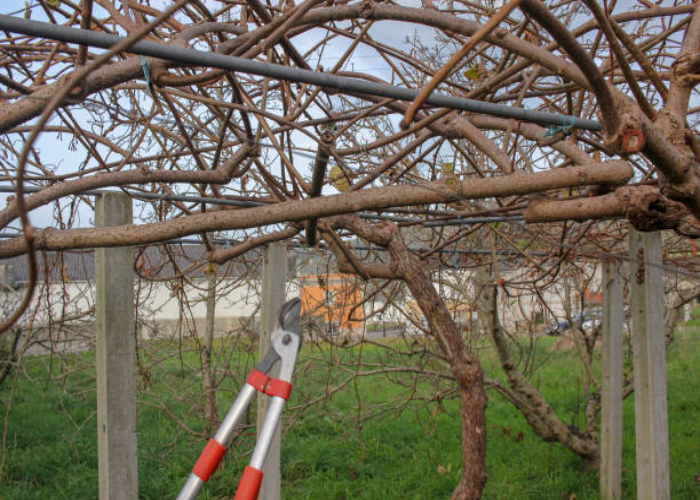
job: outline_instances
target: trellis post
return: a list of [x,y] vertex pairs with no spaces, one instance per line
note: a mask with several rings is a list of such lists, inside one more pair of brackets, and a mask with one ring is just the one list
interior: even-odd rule
[[[132,500],[138,498],[136,423],[136,369],[134,315],[134,258],[133,247],[95,248],[95,284],[97,408],[99,500]],[[109,227],[132,223],[132,202],[129,196],[119,193],[104,193],[96,198],[95,223],[96,227]]]
[[603,269],[603,294],[604,306],[602,332],[602,407],[600,441],[601,445],[600,480],[601,496],[602,500],[621,500],[622,429],[623,419],[623,333],[622,329],[623,311],[623,296],[618,262],[605,261]]
[[664,287],[662,269],[661,232],[641,233],[630,227],[629,235],[630,261],[631,274],[630,279],[632,326],[631,334],[634,357],[634,373],[637,473],[637,499],[642,500],[666,500],[670,498],[668,421],[667,408],[666,355],[664,313]]
[[[260,334],[259,351],[262,358],[270,347],[270,337],[271,331],[275,324],[279,310],[286,298],[287,253],[286,244],[269,244],[264,251],[262,295],[262,322]],[[279,500],[281,496],[281,479],[280,464],[281,430],[281,423],[275,433],[263,470],[263,482],[258,500]],[[260,429],[266,413],[269,399],[259,395],[257,406],[257,428]],[[270,373],[270,377],[275,378],[279,373],[279,367],[275,367]]]

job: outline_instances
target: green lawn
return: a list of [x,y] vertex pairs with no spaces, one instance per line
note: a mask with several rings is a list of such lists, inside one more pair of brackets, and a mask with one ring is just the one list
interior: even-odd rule
[[[447,499],[460,476],[460,428],[455,400],[429,401],[439,391],[450,391],[447,382],[394,375],[359,378],[328,400],[301,413],[292,412],[296,421],[285,437],[282,454],[283,493],[285,499]],[[0,392],[0,424],[6,425],[0,486],[0,499],[88,499],[97,498],[96,409],[91,353],[65,359],[34,358],[25,360],[12,392],[9,421],[5,423],[12,379],[7,381]],[[597,499],[598,475],[584,471],[578,458],[558,444],[543,442],[531,431],[517,410],[494,393],[489,393],[487,499],[547,499]],[[700,487],[695,478],[700,472],[700,313],[696,319],[681,327],[668,353],[669,426],[671,439],[672,498],[678,499],[700,498]],[[144,391],[140,396],[138,429],[140,497],[146,499],[175,498],[204,443],[185,432],[157,406],[153,397]],[[582,425],[582,374],[572,352],[549,352],[553,339],[545,337],[530,347],[536,354],[531,376],[556,410],[570,425]],[[193,430],[202,431],[207,423],[191,412],[191,405],[183,399],[199,390],[196,359],[190,351],[156,364],[156,350],[142,357],[142,386],[154,393]],[[330,370],[323,358],[349,363],[360,359],[368,365],[380,361],[395,362],[397,358],[376,347],[346,349],[305,348],[290,406],[317,398],[349,374],[338,369]],[[255,434],[250,428],[234,443],[225,463],[206,486],[199,498],[231,498],[239,475],[249,456]],[[218,362],[234,374],[219,390],[220,415],[226,411],[238,388],[231,380],[241,380],[253,362],[248,349],[220,347]],[[623,475],[624,498],[635,498],[634,403],[632,396],[625,403]],[[489,376],[500,376],[491,351],[486,347],[480,351]],[[407,358],[415,367],[436,368],[435,362],[416,356]],[[405,404],[408,393],[417,397]]]

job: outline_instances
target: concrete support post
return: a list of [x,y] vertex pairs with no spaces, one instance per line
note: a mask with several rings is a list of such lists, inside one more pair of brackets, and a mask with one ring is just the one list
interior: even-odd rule
[[[96,355],[99,494],[99,500],[135,500],[138,495],[136,425],[136,368],[134,315],[134,256],[133,247],[95,248],[96,324]],[[96,227],[109,227],[132,223],[132,203],[130,197],[120,193],[106,193],[97,197],[96,204],[95,223]]]
[[474,275],[474,293],[476,300],[476,306],[478,317],[478,322],[481,332],[491,339],[496,325],[494,321],[495,297],[495,290],[492,284],[491,272],[491,266],[480,266],[476,268]]
[[[262,298],[262,321],[259,348],[261,357],[265,355],[270,346],[270,335],[276,321],[278,311],[285,301],[286,297],[287,253],[286,245],[280,244],[270,244],[264,251]],[[263,470],[264,475],[259,500],[279,500],[281,496],[280,452],[281,444],[281,430],[279,426],[275,433]],[[257,429],[261,428],[267,410],[269,398],[259,394],[257,408]],[[274,378],[278,375],[278,366],[269,375]]]
[[602,409],[600,438],[601,446],[600,478],[601,496],[602,500],[621,500],[622,429],[623,419],[623,335],[622,326],[623,316],[623,301],[622,286],[618,264],[613,262],[605,262],[603,273],[603,289],[604,311],[602,330]]
[[661,233],[640,233],[630,227],[631,291],[632,341],[634,356],[635,411],[636,431],[637,477],[637,499],[642,500],[670,500],[670,477],[667,401],[665,332],[664,323],[664,286],[662,272]]

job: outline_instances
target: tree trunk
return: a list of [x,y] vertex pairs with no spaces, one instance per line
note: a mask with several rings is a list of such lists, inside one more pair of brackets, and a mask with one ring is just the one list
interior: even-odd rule
[[480,499],[487,479],[486,466],[486,424],[485,413],[487,405],[487,398],[484,387],[484,374],[477,357],[470,352],[462,340],[459,330],[448,310],[433,285],[431,277],[424,264],[408,250],[397,228],[388,247],[392,260],[392,267],[396,264],[397,271],[404,279],[410,291],[426,318],[431,332],[444,352],[454,374],[459,388],[462,429],[462,448],[463,470],[462,477],[452,496],[452,500],[473,500]]
[[[408,249],[396,223],[387,222],[372,225],[355,216],[341,216],[326,220],[324,237],[337,258],[339,268],[344,272],[353,272],[366,278],[375,277],[404,280],[426,319],[431,333],[435,338],[454,374],[459,388],[462,429],[462,477],[452,495],[452,500],[477,500],[481,498],[486,480],[486,428],[485,415],[487,399],[484,387],[484,374],[476,356],[469,351],[461,336],[457,326],[434,286],[427,265]],[[337,237],[330,235],[330,226],[348,229],[365,240],[388,249],[391,260],[389,266],[359,263],[352,255],[346,255],[347,249],[342,249]]]

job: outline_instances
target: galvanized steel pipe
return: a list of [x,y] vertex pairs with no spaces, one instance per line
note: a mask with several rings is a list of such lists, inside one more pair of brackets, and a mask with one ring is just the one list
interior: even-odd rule
[[[148,41],[139,41],[132,45],[127,52],[197,66],[204,66],[297,82],[307,83],[347,93],[366,94],[406,101],[413,101],[419,93],[417,90],[381,84],[354,78],[251,60],[213,52],[209,52]],[[447,95],[431,94],[425,103],[437,107],[454,109],[490,115],[553,126],[574,127],[585,130],[598,131],[602,129],[601,124],[596,121],[573,116],[548,113]],[[120,36],[79,29],[5,15],[0,15],[0,30],[53,40],[108,49],[125,39]]]

